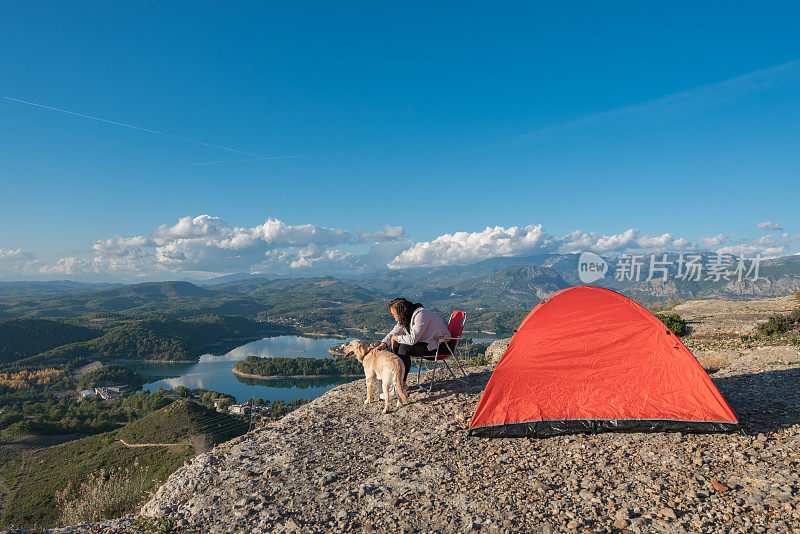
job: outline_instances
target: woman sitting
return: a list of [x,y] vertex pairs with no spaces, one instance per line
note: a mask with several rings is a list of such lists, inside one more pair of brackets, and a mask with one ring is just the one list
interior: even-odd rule
[[374,350],[388,349],[399,356],[403,362],[405,367],[403,382],[405,382],[411,366],[411,357],[435,356],[438,346],[437,337],[446,337],[450,335],[449,331],[443,320],[436,314],[426,309],[420,303],[413,303],[403,298],[398,298],[389,302],[389,311],[397,323]]

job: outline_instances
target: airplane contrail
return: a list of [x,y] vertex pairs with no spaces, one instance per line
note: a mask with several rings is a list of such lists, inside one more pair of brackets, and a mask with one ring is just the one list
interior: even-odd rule
[[569,128],[589,126],[606,121],[618,119],[643,117],[684,111],[688,109],[701,110],[726,103],[747,95],[761,92],[771,89],[797,83],[800,78],[800,58],[791,61],[739,75],[717,82],[671,94],[657,99],[610,110],[586,115],[527,133],[516,137],[511,141],[522,142],[533,140],[540,136],[565,130]]
[[191,164],[197,166],[212,165],[226,163],[251,162],[269,160],[285,159],[290,158],[296,158],[311,157],[311,155],[305,154],[303,155],[290,155],[280,156],[264,157],[243,159],[227,160],[221,160],[205,162],[199,162],[193,163]]
[[[302,157],[310,157],[310,155],[295,155],[270,157],[241,150],[201,141],[154,130],[133,125],[110,120],[63,109],[44,105],[24,100],[4,96],[1,98],[11,101],[67,114],[97,121],[133,129],[195,144],[237,153],[258,158],[243,161],[253,161]],[[223,161],[218,162],[200,163],[199,165],[218,163],[222,163]]]

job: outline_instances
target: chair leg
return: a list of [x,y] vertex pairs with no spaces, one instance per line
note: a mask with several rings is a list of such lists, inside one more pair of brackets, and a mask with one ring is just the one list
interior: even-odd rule
[[428,391],[429,393],[433,391],[434,384],[436,372],[436,370],[438,366],[439,360],[435,359],[433,363],[433,367],[432,372],[431,379]]
[[433,383],[433,377],[435,377],[435,365],[432,370],[433,372],[432,377],[430,382],[427,386],[423,385],[421,377],[420,378],[423,365],[425,366],[425,372],[428,373],[431,371],[428,367],[427,362],[424,358],[420,358],[420,363],[418,369],[418,385],[419,389],[423,390],[429,393],[432,389]]
[[454,376],[455,379],[467,384],[468,380],[468,379],[465,371],[459,359],[456,354],[452,354],[464,378],[460,379]]
[[457,351],[453,350],[449,345],[448,347],[449,355],[454,358],[464,378],[458,378],[449,364],[446,359],[444,361],[454,380],[467,384],[467,376],[463,367],[457,355]]
[[447,359],[446,360],[445,358],[444,363],[445,364],[447,369],[455,381],[456,380],[462,380],[457,377]]
[[422,384],[421,375],[424,359],[420,359],[419,364],[418,362],[417,379],[417,385],[418,389],[426,391],[429,391]]

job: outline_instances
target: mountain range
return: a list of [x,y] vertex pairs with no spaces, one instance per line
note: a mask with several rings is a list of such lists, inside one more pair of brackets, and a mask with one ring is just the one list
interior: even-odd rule
[[[528,257],[496,258],[468,265],[389,271],[368,277],[329,277],[274,279],[269,277],[238,274],[200,283],[176,281],[133,284],[84,284],[70,281],[48,282],[5,282],[0,285],[0,318],[23,317],[77,317],[89,314],[120,314],[131,316],[163,315],[180,318],[204,314],[239,315],[274,321],[297,320],[305,324],[326,324],[331,321],[331,314],[354,313],[358,316],[382,313],[387,299],[400,296],[446,311],[457,308],[471,309],[528,310],[549,294],[564,288],[580,284],[577,254],[552,254]],[[591,284],[616,290],[644,302],[704,298],[746,299],[781,296],[800,291],[800,255],[761,260],[757,279],[745,278],[687,280],[676,278],[679,255],[667,254],[667,279],[658,276],[646,280],[649,268],[645,260],[640,280],[617,279],[614,275],[625,261],[623,257],[609,259],[607,276]],[[715,260],[712,254],[701,254],[697,262],[707,266]]]

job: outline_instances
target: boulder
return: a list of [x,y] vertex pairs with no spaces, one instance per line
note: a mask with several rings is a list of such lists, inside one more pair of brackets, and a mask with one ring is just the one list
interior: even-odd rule
[[509,345],[511,338],[507,338],[494,341],[486,350],[486,355],[489,359],[492,365],[496,365]]

